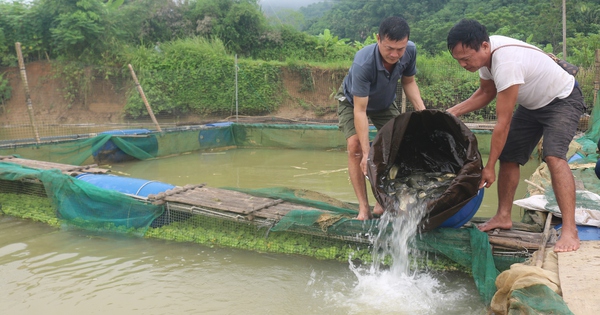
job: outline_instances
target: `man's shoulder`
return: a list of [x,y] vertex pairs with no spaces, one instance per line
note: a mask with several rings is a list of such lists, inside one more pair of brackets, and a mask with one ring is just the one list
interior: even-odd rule
[[493,35],[491,36],[490,37],[490,42],[492,46],[492,49],[503,46],[510,45],[522,45],[526,46],[531,45],[524,42],[522,41],[517,39],[505,36],[499,35]]
[[362,48],[358,51],[356,52],[354,58],[356,62],[357,58],[359,60],[372,58],[373,55],[374,57],[374,53],[377,49],[377,44],[371,44]]
[[416,44],[413,42],[409,40],[407,44],[406,51],[412,55],[416,56]]

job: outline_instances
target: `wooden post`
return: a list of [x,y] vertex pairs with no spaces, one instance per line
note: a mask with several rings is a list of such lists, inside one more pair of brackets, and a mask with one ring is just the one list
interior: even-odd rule
[[562,57],[565,61],[567,57],[566,36],[566,0],[562,0],[562,37],[563,43],[562,47],[563,55]]
[[552,219],[552,213],[548,212],[545,223],[542,241],[538,250],[538,252],[536,262],[536,266],[541,268],[543,264],[543,261],[545,257],[545,252],[547,243],[550,236],[551,223]]
[[24,85],[25,90],[26,102],[29,116],[31,125],[36,139],[36,143],[40,144],[40,139],[37,127],[35,123],[34,115],[27,78],[20,42],[15,42],[15,46],[17,54],[21,77]]
[[149,114],[156,127],[159,132],[163,132],[162,131],[157,121],[149,104],[141,86],[138,80],[133,68],[131,64],[128,65],[128,66],[137,88]]

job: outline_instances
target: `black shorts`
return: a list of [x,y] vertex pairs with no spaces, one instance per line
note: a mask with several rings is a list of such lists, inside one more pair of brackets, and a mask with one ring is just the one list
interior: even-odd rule
[[[344,95],[342,85],[335,97],[338,101],[338,108],[337,112],[338,116],[338,127],[344,134],[346,139],[356,134],[354,122],[354,108]],[[372,112],[367,112],[367,116],[371,123],[375,126],[377,130],[381,129],[386,123],[400,114],[398,110],[395,102],[393,102],[388,109]]]
[[548,156],[558,157],[566,160],[566,156],[570,144],[576,133],[580,118],[586,108],[581,90],[577,85],[566,99],[556,99],[547,105],[539,109],[533,110],[529,110],[521,106],[519,106],[513,115],[507,140],[499,159],[500,161],[515,162],[524,165],[529,159],[533,151],[543,136],[543,140],[542,144],[543,150],[543,160]]

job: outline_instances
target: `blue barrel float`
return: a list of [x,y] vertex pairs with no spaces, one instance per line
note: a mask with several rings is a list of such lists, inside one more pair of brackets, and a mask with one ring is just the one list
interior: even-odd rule
[[455,214],[442,223],[439,227],[455,228],[459,228],[466,224],[470,220],[471,220],[478,210],[482,202],[484,194],[484,188],[481,188],[475,196]]
[[[147,197],[150,195],[155,195],[174,188],[177,186],[157,181],[135,178],[104,174],[83,173],[75,177],[78,179],[89,183],[100,188],[116,191],[124,194],[143,197]],[[151,227],[159,227],[174,221],[169,211],[166,211],[152,222]],[[179,216],[179,219],[183,219],[187,216]]]
[[[156,137],[149,129],[127,129],[125,130],[113,130],[100,133],[100,135],[111,135],[118,136],[125,139],[129,143],[135,146],[151,155],[155,156],[158,150],[158,142]],[[103,146],[96,151],[92,153],[94,160],[97,164],[111,163],[115,163],[133,160],[137,160],[120,149],[112,140],[108,140]]]
[[125,194],[137,196],[146,197],[151,194],[157,194],[174,188],[176,186],[158,181],[156,181],[112,175],[102,174],[83,173],[75,177],[78,179],[89,183],[101,188],[120,192]]
[[[600,240],[600,228],[596,226],[577,225],[578,235],[580,240],[583,241],[595,241]],[[553,228],[558,231],[562,228],[562,224],[558,224]]]

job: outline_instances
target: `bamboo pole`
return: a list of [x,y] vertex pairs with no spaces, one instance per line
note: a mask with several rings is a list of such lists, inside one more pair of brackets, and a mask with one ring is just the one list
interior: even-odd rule
[[29,116],[31,125],[35,136],[36,142],[38,144],[40,143],[40,139],[39,134],[37,127],[35,123],[33,108],[31,99],[30,94],[24,61],[21,49],[21,43],[16,41],[15,46],[17,54],[21,77],[25,90],[26,102]]
[[545,254],[546,245],[549,238],[550,228],[551,223],[553,214],[548,212],[545,224],[542,242],[539,247],[537,256],[536,261],[536,266],[538,267],[542,267]]
[[495,245],[499,245],[505,247],[516,249],[538,249],[539,244],[532,242],[526,241],[519,239],[515,239],[503,237],[489,235],[488,238],[490,244]]
[[159,132],[162,132],[161,128],[157,121],[149,104],[141,86],[138,80],[134,70],[131,64],[128,65],[128,66],[137,88],[149,114],[156,127]]
[[[553,216],[551,212],[548,212],[547,215],[543,232],[542,241],[539,246],[535,266],[541,268],[543,264],[545,253],[547,243],[550,235],[551,222]],[[525,180],[528,184],[535,186],[543,192],[546,190],[542,187],[537,185],[531,181]]]
[[567,57],[566,37],[566,29],[567,31],[566,22],[566,0],[563,0],[562,3],[562,38],[563,42],[562,49],[563,55],[562,57],[565,61]]

